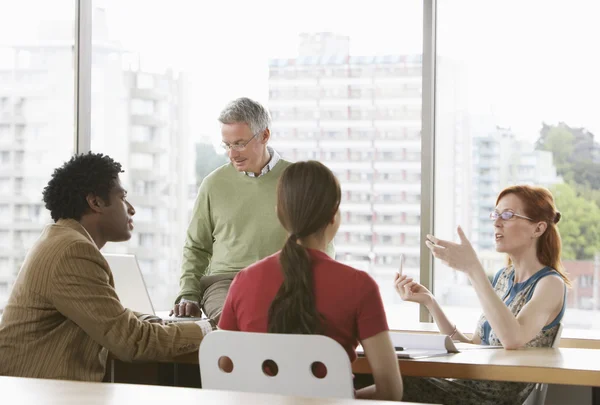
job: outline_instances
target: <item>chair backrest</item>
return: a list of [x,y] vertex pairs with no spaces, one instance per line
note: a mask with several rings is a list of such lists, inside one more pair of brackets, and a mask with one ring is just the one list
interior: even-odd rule
[[[348,354],[338,342],[326,336],[316,335],[273,334],[224,331],[215,331],[203,338],[199,351],[199,362],[201,378],[203,388],[312,397],[353,398],[354,394],[351,366]],[[228,357],[234,365],[231,372],[222,371],[218,360],[223,356]],[[322,378],[316,377],[313,372],[315,362],[322,362],[326,368],[326,375]],[[264,372],[264,363],[267,359],[275,363],[268,362],[267,373]],[[324,370],[322,366],[316,366],[320,370]]]
[[[523,405],[544,405],[547,393],[548,385],[546,384],[537,383],[534,389],[531,393],[526,400]],[[560,343],[563,328],[563,324],[559,322],[558,330],[552,345],[552,348],[558,348]]]

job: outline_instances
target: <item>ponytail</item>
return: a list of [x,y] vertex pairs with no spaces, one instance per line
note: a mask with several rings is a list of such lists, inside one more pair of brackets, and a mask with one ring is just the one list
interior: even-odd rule
[[545,232],[540,237],[537,246],[537,255],[539,262],[557,271],[567,286],[571,287],[572,285],[564,268],[561,261],[561,246],[562,248],[561,238],[557,227],[556,222],[548,222],[548,226]]
[[279,221],[290,235],[286,241],[279,255],[279,260],[283,281],[268,311],[268,333],[305,334],[324,334],[326,320],[317,308],[314,289],[313,266],[310,254],[300,242],[307,238],[314,236],[323,237],[325,231],[335,218],[341,201],[341,189],[335,175],[322,163],[314,161],[293,163],[285,169],[279,180],[277,188],[277,203],[276,208]]
[[290,235],[281,251],[279,259],[284,280],[269,309],[268,318],[268,333],[306,334],[323,334],[323,319],[321,314],[317,311],[313,286],[313,276],[311,260],[306,248],[297,243],[297,235]]

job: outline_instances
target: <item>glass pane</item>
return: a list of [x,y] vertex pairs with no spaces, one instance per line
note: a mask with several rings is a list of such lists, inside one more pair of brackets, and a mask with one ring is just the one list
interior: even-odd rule
[[[407,256],[405,272],[419,280],[421,59],[422,38],[422,1],[377,0],[367,8],[344,1],[306,1],[290,7],[289,3],[263,0],[257,2],[225,1],[200,5],[196,2],[105,1],[103,10],[95,9],[95,24],[101,18],[105,28],[96,26],[93,81],[94,85],[92,121],[92,149],[110,154],[124,163],[135,206],[152,206],[163,211],[169,221],[152,220],[137,228],[138,235],[126,246],[110,246],[105,249],[129,251],[148,261],[147,282],[156,307],[167,308],[178,291],[179,266],[184,235],[197,186],[205,175],[224,160],[215,147],[221,139],[217,116],[228,101],[245,95],[267,105],[273,117],[272,146],[288,161],[314,159],[324,161],[339,177],[344,192],[342,225],[336,239],[337,259],[371,273],[380,285],[385,304],[390,306],[390,322],[417,318],[417,304],[400,304],[391,284],[402,252]],[[149,247],[141,247],[140,233],[154,234],[154,238],[143,238]],[[145,19],[136,19],[134,31],[130,20],[143,9]],[[152,188],[152,196],[136,192]],[[164,259],[165,268],[158,267],[158,257]],[[264,22],[264,10],[269,10],[269,20]]]
[[74,74],[73,65],[74,25],[74,0],[43,1],[25,0],[11,3],[10,7],[2,7],[0,14],[0,112],[0,314],[5,306],[18,271],[29,248],[38,237],[42,229],[51,219],[41,200],[42,191],[54,170],[73,154],[74,134]]
[[[461,224],[473,244],[490,278],[505,265],[505,257],[495,251],[494,228],[488,216],[494,207],[497,194],[505,187],[516,184],[535,184],[547,187],[554,193],[558,208],[563,214],[559,227],[563,242],[562,260],[574,284],[573,289],[569,291],[564,325],[569,328],[600,328],[600,317],[592,314],[600,311],[600,236],[600,145],[597,137],[600,133],[600,119],[597,96],[600,91],[600,78],[596,69],[600,54],[596,39],[600,37],[600,29],[593,18],[600,10],[600,5],[591,1],[559,2],[533,1],[484,2],[451,0],[439,2],[437,103],[436,178],[444,180],[436,183],[435,231],[439,237],[456,240],[456,226]],[[481,308],[475,293],[464,275],[435,263],[435,292],[453,320],[468,331],[474,330]]]

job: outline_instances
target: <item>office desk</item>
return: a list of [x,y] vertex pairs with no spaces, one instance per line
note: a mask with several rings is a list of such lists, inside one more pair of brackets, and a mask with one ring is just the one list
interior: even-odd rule
[[[400,368],[403,375],[421,377],[459,378],[468,379],[525,382],[558,384],[600,387],[600,350],[588,349],[566,348],[553,349],[549,348],[536,348],[532,349],[509,350],[499,349],[465,350],[459,353],[443,356],[412,360],[408,359],[399,359]],[[174,362],[168,364],[181,365],[198,365],[198,352],[177,357]],[[366,358],[360,356],[353,364],[353,373],[371,374],[371,370]],[[114,360],[114,369],[127,368],[127,363]]]
[[[600,387],[600,350],[565,348],[556,349],[546,348],[536,348],[534,349],[508,350],[500,349],[466,350],[459,353],[436,357],[412,360],[406,359],[399,359],[402,375],[422,377],[459,378],[465,379],[507,381],[574,385]],[[371,373],[367,359],[360,357],[353,365],[353,372],[358,373]]]
[[[421,377],[459,378],[468,379],[558,384],[585,386],[592,387],[593,403],[600,405],[600,350],[569,348],[552,349],[548,348],[535,348],[508,351],[503,349],[466,350],[459,353],[444,356],[413,360],[403,359],[399,360],[402,375]],[[197,373],[198,355],[194,353],[176,358],[172,374],[177,377],[178,365],[187,365],[186,373]],[[367,359],[361,357],[353,363],[353,373],[371,374]],[[116,362],[115,369],[121,369],[122,375],[126,374],[127,364]],[[173,384],[163,379],[162,383]],[[168,367],[173,364],[160,366]]]
[[[546,348],[512,350],[496,349],[466,350],[459,353],[444,356],[413,360],[405,359],[399,360],[402,375],[421,377],[455,378],[481,380],[507,381],[587,386],[592,387],[592,405],[600,405],[600,350],[592,349],[561,348],[557,349]],[[371,373],[367,358],[361,357],[353,365],[353,372],[358,373]]]
[[[48,405],[73,405],[88,404],[107,405],[158,404],[162,405],[171,404],[206,404],[237,405],[241,404],[254,405],[311,405],[315,404],[338,405],[356,404],[354,399],[329,399],[293,397],[276,395],[186,388],[182,388],[124,384],[109,384],[22,378],[8,377],[0,377],[0,392],[4,403]],[[370,401],[369,404],[377,405],[390,404],[383,401]]]
[[[510,350],[498,349],[466,350],[459,353],[436,357],[412,360],[408,359],[399,359],[402,375],[421,377],[459,378],[482,380],[509,381],[575,385],[600,387],[600,350],[590,349],[564,348],[555,349],[549,348],[535,348],[531,349]],[[352,365],[354,373],[372,374],[366,358],[360,356]],[[198,353],[193,353],[176,358],[174,364],[198,364]]]

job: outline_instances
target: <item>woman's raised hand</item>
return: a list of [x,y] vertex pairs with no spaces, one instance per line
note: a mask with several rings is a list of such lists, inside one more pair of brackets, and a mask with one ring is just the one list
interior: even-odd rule
[[432,295],[430,291],[412,278],[402,274],[403,264],[401,263],[399,272],[395,274],[394,285],[396,290],[403,301],[415,302],[421,304],[427,305],[432,300]]

